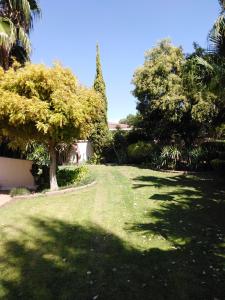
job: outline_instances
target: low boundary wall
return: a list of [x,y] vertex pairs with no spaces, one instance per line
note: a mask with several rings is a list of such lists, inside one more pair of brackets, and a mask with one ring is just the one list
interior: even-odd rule
[[25,187],[30,189],[34,189],[35,187],[34,179],[31,173],[32,163],[32,161],[26,160],[16,159],[10,158],[0,157],[0,190],[9,190],[14,187]]

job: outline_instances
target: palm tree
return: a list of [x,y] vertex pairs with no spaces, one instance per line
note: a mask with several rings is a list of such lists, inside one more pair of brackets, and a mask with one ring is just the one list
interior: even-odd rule
[[41,11],[39,6],[37,0],[0,0],[0,63],[2,67],[7,70],[12,61],[12,56],[13,56],[22,63],[29,59],[29,57],[31,50],[31,46],[29,38],[29,33],[33,26],[33,21],[35,17],[40,16]]
[[220,57],[225,58],[225,0],[219,0],[219,2],[221,9],[220,13],[213,26],[213,27],[209,33],[208,37],[209,45],[209,52],[210,52],[219,56]]

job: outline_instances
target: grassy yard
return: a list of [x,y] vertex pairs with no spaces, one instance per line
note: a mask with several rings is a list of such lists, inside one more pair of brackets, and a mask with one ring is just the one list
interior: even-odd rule
[[185,176],[178,173],[174,174],[162,173],[134,167],[97,166],[92,167],[97,177],[97,185],[71,194],[31,199],[14,202],[0,209],[0,299],[48,300],[52,299],[73,300],[82,299],[127,300],[162,299],[221,300],[225,299],[225,180],[221,178],[213,178],[213,174]]

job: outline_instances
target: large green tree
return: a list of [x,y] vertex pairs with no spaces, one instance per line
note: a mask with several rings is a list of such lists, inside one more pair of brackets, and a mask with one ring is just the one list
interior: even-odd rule
[[2,0],[0,3],[0,63],[3,68],[7,70],[12,62],[12,57],[15,57],[19,62],[23,63],[30,58],[29,57],[31,50],[31,46],[29,36],[30,31],[33,26],[33,21],[35,17],[40,15],[41,11],[39,6],[37,0]]
[[133,83],[135,87],[133,91],[134,96],[137,98],[137,109],[140,114],[141,118],[140,126],[144,129],[149,138],[156,139],[165,139],[171,137],[172,133],[175,133],[177,126],[181,121],[188,108],[188,102],[186,96],[183,91],[182,84],[182,67],[185,62],[185,58],[181,48],[177,48],[171,44],[170,40],[166,39],[158,43],[156,47],[146,52],[144,65],[136,70],[133,77]]
[[50,155],[50,188],[55,191],[58,187],[56,177],[56,146],[61,143],[69,143],[75,141],[73,140],[88,138],[93,129],[93,125],[97,120],[102,109],[103,103],[101,96],[92,89],[88,89],[80,86],[71,71],[56,64],[52,69],[42,65],[37,65],[27,64],[24,68],[20,68],[16,70],[11,68],[6,73],[1,69],[0,84],[0,126],[2,135],[10,138],[11,144],[22,148],[30,142],[36,142],[46,146]]
[[141,117],[141,121],[139,125],[150,139],[166,142],[176,141],[183,142],[189,147],[194,142],[197,137],[207,135],[217,111],[217,107],[215,106],[216,98],[214,94],[204,87],[204,80],[207,81],[208,72],[205,72],[204,68],[197,63],[197,56],[205,57],[206,53],[197,45],[195,45],[195,52],[189,56],[184,55],[181,48],[173,46],[169,40],[163,40],[154,48],[146,53],[144,65],[136,71],[133,78],[133,82],[135,86],[133,93],[137,98],[137,108]]
[[100,55],[99,46],[97,43],[96,52],[96,73],[94,82],[93,87],[96,92],[102,97],[103,103],[102,110],[99,116],[98,120],[96,120],[93,132],[91,136],[91,140],[93,144],[95,153],[99,155],[101,155],[102,150],[104,146],[107,142],[109,137],[109,134],[107,118],[107,105],[108,107],[106,92],[106,87],[105,82],[103,76],[101,62]]

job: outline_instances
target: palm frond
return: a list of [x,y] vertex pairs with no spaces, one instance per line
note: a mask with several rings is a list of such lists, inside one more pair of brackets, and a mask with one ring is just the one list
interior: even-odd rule
[[201,57],[197,57],[196,60],[199,65],[203,66],[206,70],[210,71],[214,71],[214,68],[211,64]]
[[18,38],[19,42],[24,49],[28,55],[28,57],[31,52],[31,45],[30,40],[28,34],[24,31],[22,27],[20,27],[18,31]]
[[209,47],[208,51],[212,53],[215,53],[223,57],[225,57],[225,15],[223,14],[219,16],[210,32],[209,33],[208,37]]
[[9,51],[13,44],[15,43],[16,39],[16,29],[14,25],[10,20],[6,18],[0,17],[0,46],[8,51]]
[[21,26],[25,29],[28,34],[30,30],[33,26],[33,19],[40,16],[41,14],[41,10],[37,0],[6,0],[4,1],[3,2],[3,10],[8,11],[8,12],[10,16],[9,16],[16,25]]
[[41,9],[39,5],[39,2],[36,0],[28,0],[30,5],[30,8],[34,16],[35,16],[39,17],[41,14]]

